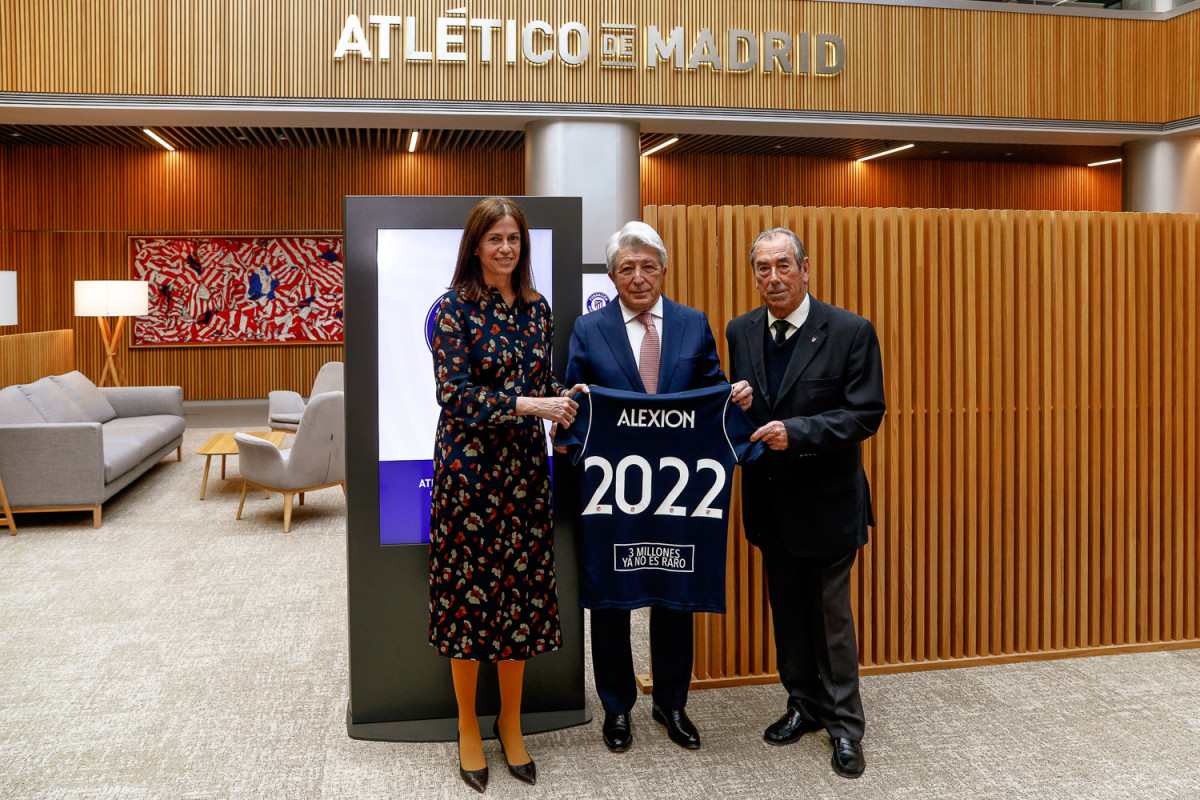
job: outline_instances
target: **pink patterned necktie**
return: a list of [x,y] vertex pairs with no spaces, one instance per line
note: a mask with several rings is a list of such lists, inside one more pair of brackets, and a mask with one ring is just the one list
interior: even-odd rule
[[645,334],[641,343],[639,357],[639,373],[648,394],[657,394],[660,359],[660,345],[658,332],[654,324],[652,315],[648,312],[642,312],[637,315],[637,319],[645,328]]

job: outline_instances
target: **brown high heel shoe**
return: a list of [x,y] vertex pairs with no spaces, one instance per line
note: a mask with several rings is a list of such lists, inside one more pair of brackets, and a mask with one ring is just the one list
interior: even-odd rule
[[459,772],[462,779],[469,787],[481,793],[485,792],[488,781],[488,767],[485,765],[482,769],[476,770],[467,770],[462,766],[461,753],[461,734],[458,734],[456,738],[460,751],[459,756]]
[[493,722],[493,734],[500,743],[502,754],[505,754],[505,758],[508,770],[517,779],[530,785],[536,785],[536,765],[532,758],[527,763],[520,765],[513,765],[508,762],[503,741],[500,736],[498,728],[498,719]]

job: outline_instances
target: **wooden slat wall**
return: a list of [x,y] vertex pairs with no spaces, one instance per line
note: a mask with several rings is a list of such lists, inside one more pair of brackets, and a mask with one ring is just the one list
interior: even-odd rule
[[[73,280],[128,277],[128,234],[339,231],[344,194],[522,194],[524,187],[522,151],[401,154],[391,150],[350,148],[214,149],[172,153],[101,147],[0,147],[0,194],[21,201],[0,203],[0,244],[18,275],[21,324],[13,333],[69,327],[76,332],[76,368],[98,380],[103,354],[95,320],[74,317],[71,305]],[[823,205],[842,205],[863,197],[885,204],[915,197],[936,206],[968,201],[984,207],[1009,204],[1030,208],[1073,207],[1074,201],[1096,211],[1119,206],[1119,169],[1080,170],[1042,165],[982,165],[959,161],[929,166],[915,161],[875,170],[827,159],[693,156],[675,160],[643,159],[643,193],[668,202],[753,196],[769,201],[800,198]],[[321,363],[341,357],[340,345],[130,349],[125,335],[121,357],[129,383],[182,385],[188,399],[263,397],[271,388],[307,392]],[[853,187],[829,176],[856,172]],[[956,187],[980,186],[965,197]]]
[[[759,231],[781,223],[795,229],[810,251],[813,295],[864,315],[874,322],[882,344],[889,414],[864,451],[878,525],[857,563],[852,586],[864,672],[886,671],[1200,644],[1200,562],[1196,530],[1200,440],[1196,419],[1200,348],[1197,237],[1200,217],[1191,215],[907,209],[658,206],[645,208],[645,219],[662,231],[673,259],[667,289],[673,298],[707,311],[724,357],[723,329],[731,318],[760,304],[748,263],[748,247]],[[737,508],[730,543],[728,614],[698,616],[695,661],[699,686],[774,680],[773,649],[761,562],[743,538]]]
[[1119,165],[1096,168],[1051,164],[944,161],[892,160],[861,163],[842,159],[807,157],[776,157],[712,154],[684,154],[673,156],[668,152],[641,159],[641,192],[643,205],[723,205],[746,204],[1046,210],[1120,211],[1122,170]]
[[[73,316],[73,281],[87,279],[129,278],[128,235],[143,233],[197,233],[341,231],[343,197],[348,194],[520,194],[523,184],[521,152],[413,153],[345,148],[210,150],[171,153],[110,148],[46,147],[0,148],[0,190],[8,200],[0,206],[0,247],[18,274],[20,332],[71,327],[76,339],[75,367],[97,381],[104,361],[97,321]],[[342,358],[342,345],[309,345],[131,348],[125,332],[120,353],[127,383],[182,385],[185,399],[263,398],[274,388],[307,393],[321,364]]]
[[[856,3],[762,0],[741,4],[668,0],[526,2],[481,0],[470,5],[471,18],[515,19],[519,26],[540,18],[554,27],[577,20],[591,31],[591,56],[578,68],[557,61],[538,67],[518,56],[514,64],[480,62],[478,33],[468,34],[467,63],[407,63],[401,58],[404,33],[392,34],[392,60],[365,62],[353,55],[339,62],[332,57],[347,14],[384,13],[381,6],[333,0],[198,0],[185,3],[133,0],[102,4],[89,0],[25,0],[0,4],[0,91],[229,97],[583,103],[774,109],[1160,123],[1200,114],[1194,57],[1195,13],[1161,21],[1008,13],[991,8],[947,9]],[[728,29],[839,34],[846,42],[846,68],[834,77],[775,73],[645,68],[645,25],[684,27],[689,54],[701,28],[711,28],[724,60]],[[636,25],[637,69],[601,69],[601,22]],[[409,0],[402,13],[417,18],[417,48],[431,50],[435,20],[447,10],[444,2]],[[378,42],[377,30],[367,26],[370,43]]]
[[48,375],[62,374],[74,370],[74,332],[69,329],[0,336],[0,389],[15,384],[30,383]]

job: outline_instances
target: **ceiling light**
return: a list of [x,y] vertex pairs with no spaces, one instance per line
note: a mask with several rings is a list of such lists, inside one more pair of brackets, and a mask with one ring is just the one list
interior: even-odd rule
[[1113,164],[1116,163],[1121,163],[1123,159],[1121,158],[1113,158],[1115,159],[1104,160],[1090,163],[1086,166],[1090,167],[1094,167]]
[[679,137],[673,137],[649,149],[641,154],[644,157],[648,156],[665,149],[673,145],[679,141]]
[[149,128],[142,128],[143,132],[167,150],[174,152],[176,149],[163,139]]
[[419,130],[415,129],[411,131],[407,148],[407,152],[411,153],[415,152],[419,139]]
[[900,152],[914,147],[915,143],[910,143],[896,147],[871,155],[856,159],[859,163]]

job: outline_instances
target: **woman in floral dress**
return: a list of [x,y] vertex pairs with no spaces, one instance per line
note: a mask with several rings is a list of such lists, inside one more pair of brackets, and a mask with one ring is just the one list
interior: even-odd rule
[[528,228],[520,208],[509,199],[487,197],[476,206],[466,223],[450,290],[441,300],[435,316],[433,350],[440,413],[435,442],[431,524],[430,642],[440,654],[450,656],[459,717],[460,776],[481,793],[488,779],[475,705],[478,665],[481,660],[496,661],[502,704],[495,731],[505,752],[509,771],[524,782],[535,783],[536,768],[524,745],[519,723],[524,660],[561,646],[552,549],[550,479],[542,418],[568,427],[578,406],[569,396],[584,387],[566,391],[551,373],[552,316],[545,300],[533,289]]

